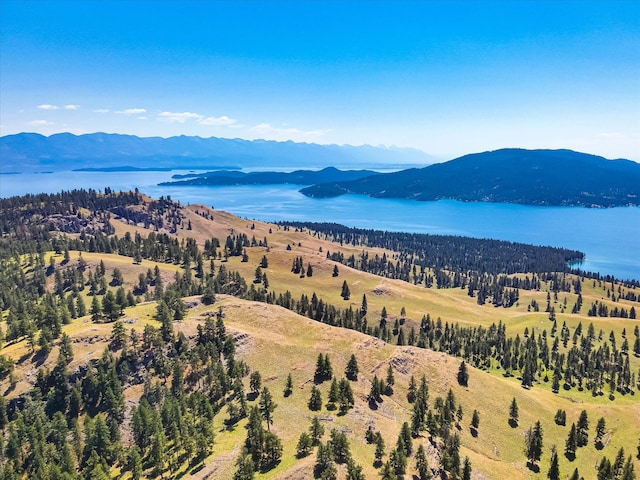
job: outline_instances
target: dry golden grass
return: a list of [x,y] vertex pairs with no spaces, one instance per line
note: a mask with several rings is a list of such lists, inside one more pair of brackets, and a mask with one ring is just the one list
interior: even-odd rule
[[[573,390],[554,395],[544,382],[527,391],[514,378],[504,378],[499,371],[481,371],[470,367],[469,388],[459,387],[455,381],[459,360],[441,353],[405,346],[395,346],[356,332],[323,325],[275,306],[219,295],[215,305],[190,308],[187,319],[174,327],[193,336],[204,312],[224,309],[227,330],[239,338],[238,356],[259,372],[277,404],[273,429],[283,441],[284,453],[280,466],[256,478],[293,479],[310,478],[315,455],[299,460],[294,457],[298,435],[309,426],[313,414],[307,407],[318,352],[329,354],[336,376],[341,378],[349,356],[355,353],[361,370],[358,381],[353,384],[357,407],[343,417],[323,409],[327,433],[333,427],[347,429],[354,459],[364,467],[366,478],[376,478],[379,472],[372,466],[374,447],[363,442],[367,424],[372,423],[382,432],[389,451],[396,441],[402,422],[410,420],[410,405],[405,401],[409,376],[428,378],[431,402],[452,388],[465,413],[461,426],[462,454],[471,457],[475,478],[546,478],[551,444],[562,452],[569,427],[559,427],[552,421],[557,408],[566,409],[568,425],[577,420],[580,410],[588,410],[592,437],[598,417],[605,416],[610,437],[610,444],[600,453],[591,443],[580,450],[574,463],[560,456],[562,476],[570,474],[577,465],[585,478],[595,477],[594,465],[604,454],[613,459],[619,447],[624,446],[627,453],[632,453],[640,435],[640,403],[635,394],[610,400]],[[288,289],[295,300],[315,292],[319,298],[338,307],[359,309],[363,294],[367,296],[369,325],[376,324],[383,306],[387,308],[391,325],[404,306],[407,313],[405,335],[413,325],[417,330],[423,314],[444,322],[486,326],[503,321],[509,335],[521,334],[525,328],[551,331],[547,313],[528,311],[527,307],[534,298],[544,311],[547,285],[539,291],[520,291],[520,302],[509,309],[481,306],[462,289],[427,289],[396,280],[385,279],[339,265],[339,277],[332,277],[334,263],[326,258],[327,251],[358,255],[363,247],[334,244],[304,232],[287,231],[275,225],[241,219],[212,209],[213,221],[194,213],[207,207],[192,205],[184,208],[185,222],[191,219],[193,230],[177,230],[178,238],[194,237],[200,245],[213,236],[223,241],[231,233],[244,233],[259,240],[267,238],[269,247],[248,248],[249,262],[243,263],[236,256],[223,264],[229,269],[238,271],[250,282],[263,255],[267,255],[269,266],[265,269],[272,291],[283,293]],[[619,346],[623,328],[632,346],[634,326],[640,325],[639,320],[587,317],[586,312],[594,300],[629,309],[634,303],[623,300],[612,302],[607,296],[606,287],[588,280],[582,283],[583,306],[581,315],[569,314],[577,295],[561,292],[556,303],[558,329],[564,321],[573,330],[581,322],[584,330],[591,323],[607,337],[614,330]],[[231,430],[224,428],[225,410],[216,417],[216,441],[213,454],[194,478],[231,479],[245,436],[244,421]],[[86,316],[64,327],[74,342],[74,359],[71,368],[100,355],[108,342],[111,324],[92,324]],[[109,280],[113,268],[120,268],[125,278],[125,291],[136,283],[138,274],[156,266],[152,261],[134,265],[131,258],[82,253],[92,269],[103,259]],[[543,422],[545,450],[538,475],[525,467],[523,432],[537,420]],[[27,356],[16,368],[19,381],[11,396],[24,392],[33,384],[38,367],[32,363],[25,341],[3,347],[2,353],[16,359]],[[395,395],[385,398],[381,408],[372,411],[365,400],[374,374],[384,378],[388,364],[393,364],[396,378]],[[154,322],[155,304],[149,302],[126,310],[125,316],[131,327],[141,330],[147,322]],[[313,276],[301,278],[290,271],[294,257],[313,266]],[[520,407],[520,425],[513,429],[507,423],[509,402],[515,397]],[[481,419],[478,438],[472,437],[468,428],[472,410],[478,409]],[[171,282],[180,265],[159,264],[165,284]],[[295,391],[288,399],[282,396],[287,374],[292,373]],[[127,401],[135,403],[141,392],[139,388],[127,389]],[[135,227],[113,220],[118,236]],[[339,296],[345,279],[352,293],[347,302]],[[57,355],[56,346],[42,366],[51,366]],[[632,372],[638,372],[640,361],[632,356]],[[320,386],[325,402],[329,386],[327,382]],[[559,313],[566,296],[568,313]],[[414,459],[409,459],[409,473],[414,472]],[[414,450],[420,442],[427,444],[424,438],[414,441]],[[138,227],[141,236],[151,231]],[[382,250],[371,250],[370,255],[382,254]],[[346,473],[342,466],[339,473],[343,479]],[[78,261],[74,251],[71,262]]]

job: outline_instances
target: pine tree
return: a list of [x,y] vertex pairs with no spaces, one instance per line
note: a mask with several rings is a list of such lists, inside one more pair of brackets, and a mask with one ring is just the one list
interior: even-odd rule
[[580,447],[587,445],[588,441],[588,433],[589,425],[588,416],[586,410],[582,410],[576,426],[577,438],[577,446]]
[[374,463],[374,467],[379,467],[382,463],[382,458],[384,455],[385,444],[382,436],[379,431],[376,434],[375,444]]
[[387,369],[386,382],[385,394],[389,396],[393,395],[393,386],[395,383],[395,379],[392,366],[393,365],[389,364]]
[[578,440],[575,423],[572,423],[568,437],[565,444],[565,454],[571,461],[575,456],[578,444]]
[[288,397],[292,394],[293,390],[293,383],[291,373],[289,373],[287,377],[287,379],[284,391],[284,397]]
[[431,477],[424,447],[421,443],[416,452],[415,459],[416,457],[416,469],[418,472],[419,480],[430,480]]
[[273,422],[273,413],[277,405],[273,400],[271,395],[266,385],[262,390],[260,397],[259,405],[261,414],[265,421],[269,431],[270,426]]
[[350,457],[349,443],[347,438],[345,434],[335,429],[332,429],[330,434],[331,438],[329,442],[332,450],[334,459],[336,463],[341,464],[346,463]]
[[596,446],[601,446],[602,444],[602,439],[605,433],[606,425],[604,417],[602,417],[597,421],[595,442]]
[[251,392],[253,395],[257,396],[260,390],[261,386],[261,376],[260,372],[256,370],[256,371],[252,372],[250,376],[250,388]]
[[510,405],[509,414],[509,422],[511,426],[515,428],[518,424],[519,415],[518,406],[515,398],[514,396]]
[[467,367],[465,361],[463,360],[460,364],[457,376],[457,380],[460,385],[463,386],[468,386],[468,382],[469,376],[467,369]]
[[312,386],[310,398],[308,404],[308,408],[313,411],[317,411],[321,410],[322,406],[322,402],[320,390],[316,386]]
[[465,457],[464,463],[463,465],[462,480],[471,480],[471,474],[472,472],[471,463],[468,457]]
[[474,409],[472,416],[471,424],[472,430],[473,428],[472,434],[474,431],[476,436],[477,434],[477,430],[479,426],[480,419],[478,411]]
[[237,469],[233,476],[233,480],[254,480],[254,474],[255,466],[251,456],[243,452],[238,458],[236,462]]
[[354,354],[352,354],[347,364],[345,371],[345,375],[349,380],[353,381],[357,381],[359,372],[357,360]]
[[525,453],[529,462],[533,465],[540,459],[543,447],[543,433],[541,425],[539,421],[537,421],[534,427],[530,428],[526,434],[525,439]]
[[552,449],[550,464],[550,467],[548,471],[547,475],[550,480],[559,480],[560,476],[558,456],[555,448]]
[[358,466],[353,459],[349,458],[347,465],[347,471],[346,480],[365,480],[365,476],[362,472],[362,468],[359,464]]
[[360,312],[361,316],[366,316],[368,309],[368,305],[366,297],[366,294],[363,294]]
[[347,284],[346,280],[344,280],[342,285],[341,296],[344,300],[349,300],[350,296],[350,290]]
[[303,458],[309,454],[312,447],[312,440],[310,435],[306,432],[302,432],[299,437],[296,449],[296,456],[299,458]]
[[324,426],[320,422],[319,417],[315,416],[312,421],[310,429],[312,445],[319,445],[321,439],[324,434]]

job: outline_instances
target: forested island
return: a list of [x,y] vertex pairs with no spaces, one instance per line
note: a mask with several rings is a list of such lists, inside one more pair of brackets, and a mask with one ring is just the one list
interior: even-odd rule
[[582,257],[581,252],[500,241],[355,229],[328,223],[266,223],[243,219],[200,205],[184,206],[168,197],[152,199],[140,193],[106,190],[81,190],[0,199],[0,297],[2,344],[0,355],[0,477],[25,479],[192,478],[251,479],[268,475],[332,479],[397,478],[413,474],[414,478],[561,478],[560,471],[572,477],[634,479],[640,453],[637,396],[640,389],[640,328],[635,307],[640,305],[640,283],[572,270],[568,262]]

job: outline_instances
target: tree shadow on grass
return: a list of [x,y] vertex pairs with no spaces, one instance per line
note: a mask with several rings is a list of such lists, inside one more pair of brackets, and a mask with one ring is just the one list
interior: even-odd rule
[[527,467],[532,471],[535,473],[539,473],[540,472],[540,468],[539,465],[536,464],[529,461],[527,463]]

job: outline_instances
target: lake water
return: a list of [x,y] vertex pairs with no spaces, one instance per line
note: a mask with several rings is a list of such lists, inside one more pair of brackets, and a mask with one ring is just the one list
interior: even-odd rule
[[58,172],[49,174],[0,175],[0,197],[83,188],[104,189],[105,185],[117,190],[139,189],[155,198],[168,195],[184,204],[201,203],[247,218],[269,221],[287,220],[298,221],[335,222],[349,226],[385,230],[458,235],[506,240],[576,249],[586,253],[586,260],[581,266],[584,270],[614,275],[623,279],[633,278],[640,279],[640,207],[623,207],[608,209],[590,209],[575,207],[544,207],[486,203],[465,203],[453,201],[423,202],[393,199],[373,199],[363,196],[350,195],[327,199],[308,198],[298,192],[299,186],[289,185],[221,187],[183,186],[157,186],[159,182],[168,181],[174,172],[130,172],[104,173],[82,172]]

